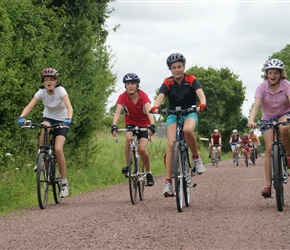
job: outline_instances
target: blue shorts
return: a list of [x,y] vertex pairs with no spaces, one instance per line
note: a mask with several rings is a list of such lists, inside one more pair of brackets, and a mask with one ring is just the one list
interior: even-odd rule
[[[198,124],[198,117],[197,113],[190,113],[188,114],[183,116],[182,115],[180,119],[183,124],[184,122],[187,118],[191,118],[190,117],[194,119],[196,123],[196,127]],[[177,122],[176,115],[170,115],[167,117],[166,124],[166,129],[170,124],[175,123]]]
[[[275,121],[278,122],[278,121],[281,117],[286,116],[290,118],[290,113],[288,113],[281,115],[272,117],[271,119],[267,120],[262,120],[259,122],[264,123],[270,123]],[[260,128],[261,133],[265,133],[264,132],[270,129],[273,129],[273,125],[265,125],[264,127]]]

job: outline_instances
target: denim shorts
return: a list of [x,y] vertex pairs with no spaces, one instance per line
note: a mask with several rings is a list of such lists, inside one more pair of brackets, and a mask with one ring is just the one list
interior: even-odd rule
[[[278,122],[279,119],[284,116],[288,116],[290,119],[290,112],[282,115],[276,116],[275,116],[268,120],[262,120],[259,122],[263,124],[266,123],[270,123],[276,121],[274,122]],[[266,125],[260,128],[261,133],[263,133],[268,130],[271,129],[273,129],[273,125]]]
[[[189,114],[182,116],[181,116],[180,120],[183,124],[184,122],[187,118],[191,118],[190,117],[194,119],[196,123],[196,127],[198,124],[198,117],[197,113],[189,113]],[[176,115],[170,115],[167,117],[166,124],[166,129],[170,124],[175,123],[177,122]]]

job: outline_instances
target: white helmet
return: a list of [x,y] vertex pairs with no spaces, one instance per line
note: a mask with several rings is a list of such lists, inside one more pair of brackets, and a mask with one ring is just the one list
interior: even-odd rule
[[231,132],[233,133],[237,133],[239,132],[235,129]]
[[284,69],[284,65],[283,61],[282,61],[278,59],[270,59],[266,61],[264,65],[264,71],[268,70],[269,69],[278,69],[283,71]]
[[219,132],[218,129],[213,129],[215,130],[212,132],[217,133]]

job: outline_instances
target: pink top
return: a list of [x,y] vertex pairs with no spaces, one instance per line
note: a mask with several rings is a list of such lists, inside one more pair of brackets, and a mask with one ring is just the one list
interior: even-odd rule
[[261,98],[262,100],[261,104],[262,106],[262,120],[268,120],[276,116],[282,115],[286,113],[290,112],[290,103],[288,97],[290,94],[290,82],[286,80],[281,80],[280,85],[278,91],[274,93],[269,87],[269,85],[268,80],[266,80],[258,86],[256,90],[255,97],[256,98]]
[[137,126],[143,127],[147,127],[150,123],[149,119],[146,113],[145,106],[146,103],[150,103],[150,100],[147,94],[141,90],[138,90],[138,93],[139,97],[136,104],[135,105],[126,91],[121,94],[118,99],[116,103],[122,105],[124,109],[125,113],[125,123],[126,125],[131,124]]

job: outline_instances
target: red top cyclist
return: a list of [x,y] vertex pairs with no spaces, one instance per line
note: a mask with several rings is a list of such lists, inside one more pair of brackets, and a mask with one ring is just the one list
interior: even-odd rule
[[[197,96],[201,104],[200,103],[198,110],[204,110],[206,106],[206,98],[200,83],[194,75],[189,75],[184,73],[186,60],[182,54],[178,53],[172,53],[167,59],[167,65],[173,76],[166,78],[160,88],[158,96],[152,109],[152,113],[158,112],[158,108],[162,103],[165,97],[168,97],[169,101],[169,109],[174,111],[178,105],[183,109],[189,108],[193,105],[196,105]],[[184,122],[183,131],[186,142],[192,153],[193,159],[197,173],[201,174],[205,172],[205,168],[198,153],[196,139],[194,133],[194,131],[198,123],[198,118],[197,113],[191,113],[181,117],[181,121]],[[169,197],[174,195],[172,188],[172,168],[173,148],[176,132],[176,115],[169,115],[166,122],[168,144],[166,154],[166,183],[163,192],[164,197]]]
[[[140,154],[147,173],[146,176],[147,182],[147,186],[154,186],[154,179],[150,167],[150,160],[149,155],[146,149],[148,142],[148,135],[151,136],[155,133],[155,128],[153,115],[149,112],[151,108],[149,97],[146,93],[139,89],[140,78],[134,73],[127,73],[123,78],[123,82],[125,85],[126,91],[122,93],[119,97],[117,101],[116,111],[113,120],[113,124],[111,130],[111,132],[115,137],[118,130],[117,124],[123,107],[125,114],[125,120],[126,128],[131,127],[137,126],[141,128],[147,128],[148,126],[148,131],[140,131],[138,135],[139,140],[139,152]],[[125,155],[126,159],[126,166],[122,170],[122,174],[128,177],[128,171],[129,151],[130,143],[132,139],[132,132],[128,131],[126,134]]]

